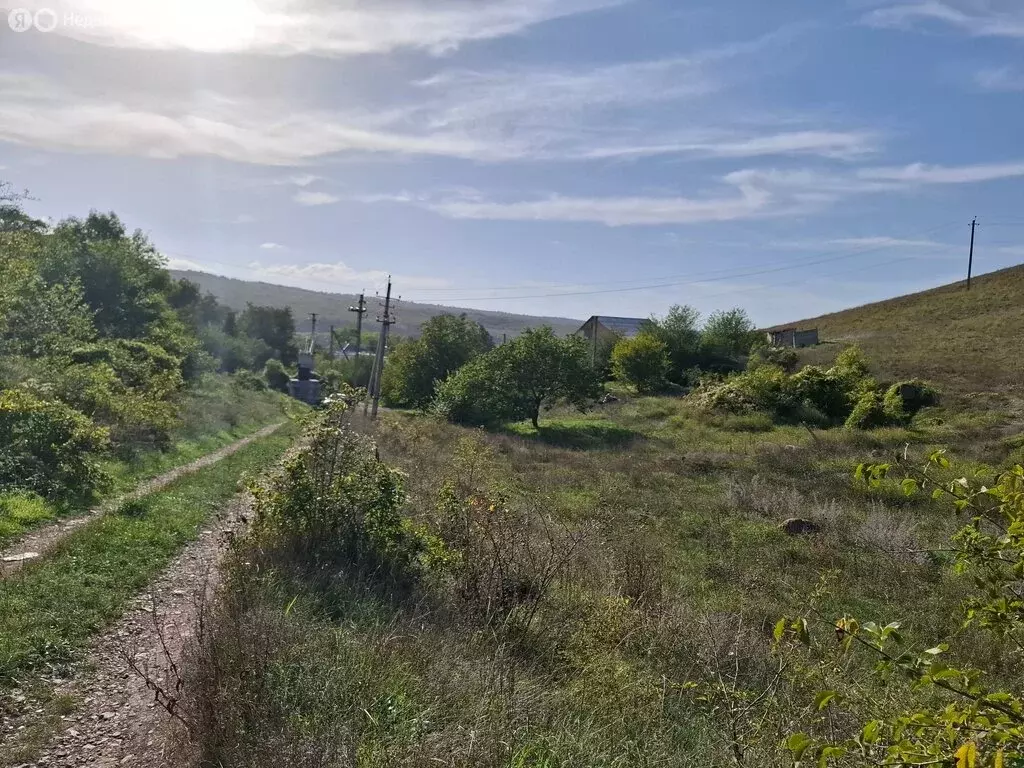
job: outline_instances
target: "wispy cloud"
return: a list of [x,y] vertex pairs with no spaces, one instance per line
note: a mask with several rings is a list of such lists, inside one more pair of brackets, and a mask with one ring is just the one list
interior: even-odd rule
[[873,26],[907,28],[923,22],[942,23],[956,27],[973,36],[987,36],[1024,38],[1024,7],[1016,0],[950,0],[944,3],[937,0],[922,0],[924,1],[893,4],[873,10],[864,16],[863,21]]
[[[915,164],[899,167],[866,168],[846,173],[808,169],[745,169],[729,173],[720,179],[720,186],[734,194],[723,194],[721,190],[704,196],[634,196],[578,197],[551,195],[536,199],[508,201],[489,199],[480,193],[469,199],[427,194],[375,195],[364,202],[404,202],[423,207],[449,218],[506,221],[550,221],[603,224],[611,227],[702,223],[764,218],[808,213],[828,206],[851,196],[875,193],[895,193],[930,184],[974,183],[1024,176],[1024,162],[997,165],[974,165],[950,167]],[[938,243],[922,240],[875,237],[843,239],[833,243],[854,247],[943,247]]]
[[866,180],[900,182],[912,184],[944,184],[977,183],[1024,176],[1024,161],[1003,163],[950,166],[928,165],[920,163],[898,167],[862,169],[858,174],[859,178]]
[[1024,91],[1024,72],[1006,66],[1004,67],[982,69],[975,73],[974,78],[975,85],[981,90],[995,92],[1009,92]]
[[260,249],[267,250],[284,250],[286,247],[278,243],[272,242],[266,242],[259,245]]
[[304,206],[319,206],[332,204],[338,202],[341,198],[335,195],[329,193],[303,190],[298,192],[293,196],[293,200],[297,203]]
[[299,174],[291,176],[287,180],[287,182],[298,187],[306,187],[318,181],[322,180],[322,177],[311,174]]
[[[721,118],[713,111],[688,114],[685,128],[666,131],[664,126],[678,123],[680,101],[718,87],[700,71],[708,61],[722,61],[766,43],[695,54],[693,58],[632,63],[586,71],[550,71],[483,73],[450,72],[417,84],[402,105],[352,106],[348,111],[296,108],[285,101],[260,101],[200,91],[187,98],[169,98],[145,91],[125,92],[113,98],[106,92],[85,93],[40,76],[0,75],[0,140],[51,150],[110,153],[170,159],[188,156],[215,156],[234,161],[270,165],[301,165],[332,155],[407,157],[445,157],[490,162],[625,159],[672,154],[695,157],[741,158],[764,156],[814,156],[848,161],[875,151],[881,139],[874,131],[802,126],[751,125],[749,118]],[[313,173],[282,177],[278,183],[307,188],[321,179]],[[649,124],[637,124],[640,113]]]
[[[249,265],[256,278],[272,278],[275,282],[322,289],[325,285],[335,289],[355,291],[366,289],[386,282],[389,273],[382,270],[360,270],[340,261],[332,263],[284,264],[263,264],[256,262]],[[394,281],[402,286],[402,290],[431,289],[445,289],[451,287],[451,281],[440,278],[411,275],[392,275]]]
[[[70,12],[86,22],[60,25],[53,32],[97,45],[148,50],[181,49],[222,53],[239,52],[283,56],[306,54],[330,57],[389,52],[399,49],[419,49],[440,55],[470,41],[493,39],[515,34],[537,24],[618,4],[624,0],[383,0],[368,3],[330,0],[219,0],[215,3],[190,0],[65,0],[58,4],[61,17]],[[19,0],[17,5],[33,11],[54,6],[53,0]]]

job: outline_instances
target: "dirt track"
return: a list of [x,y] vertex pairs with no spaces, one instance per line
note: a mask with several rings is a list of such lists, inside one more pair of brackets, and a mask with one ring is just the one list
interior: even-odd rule
[[159,490],[181,477],[216,463],[233,454],[252,442],[270,434],[283,426],[283,422],[271,425],[199,459],[144,482],[129,494],[107,502],[79,517],[61,520],[33,531],[0,551],[0,578],[9,576],[19,570],[24,563],[41,556],[77,527],[127,501],[140,498]]

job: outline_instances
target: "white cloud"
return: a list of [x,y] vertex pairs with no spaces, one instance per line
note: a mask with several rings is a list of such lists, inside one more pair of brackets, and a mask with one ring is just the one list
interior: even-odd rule
[[1014,246],[1005,246],[998,248],[998,252],[1010,256],[1024,258],[1024,244],[1020,245]]
[[293,200],[303,206],[318,206],[332,204],[337,202],[342,198],[328,193],[303,190],[298,192],[293,196]]
[[[383,270],[359,270],[341,261],[332,263],[280,264],[265,265],[258,262],[249,265],[255,279],[266,279],[277,282],[322,290],[326,285],[333,289],[355,291],[368,289],[386,282],[389,273]],[[392,275],[393,282],[404,291],[410,291],[418,289],[444,289],[452,286],[451,281],[442,278],[408,275]]]
[[347,0],[111,0],[20,0],[16,5],[32,10],[56,7],[61,21],[70,13],[78,18],[77,24],[59,23],[54,33],[97,45],[148,50],[182,49],[218,53],[240,52],[284,56],[305,54],[334,57],[387,52],[399,49],[418,49],[441,54],[469,41],[493,39],[518,33],[538,23],[619,4],[624,0],[376,0],[369,2]]
[[274,242],[266,242],[259,245],[260,249],[267,250],[281,250],[285,249],[285,246]]
[[638,157],[671,154],[687,154],[723,158],[747,158],[776,155],[811,155],[836,159],[850,159],[876,151],[876,136],[870,132],[838,132],[822,130],[813,131],[809,130],[777,133],[743,138],[728,138],[723,136],[716,140],[697,141],[690,143],[661,144],[655,143],[633,146],[606,146],[586,151],[583,156],[590,158]]
[[108,96],[91,97],[73,93],[42,77],[0,75],[0,140],[53,150],[98,152],[170,159],[186,156],[216,156],[235,161],[271,165],[295,165],[323,155],[347,152],[384,153],[403,155],[435,155],[472,158],[504,157],[502,149],[454,135],[416,136],[374,129],[366,116],[288,109],[285,105],[226,98],[200,93],[191,102],[181,103],[136,95],[133,103]]
[[767,214],[771,199],[769,194],[752,186],[740,185],[738,195],[706,198],[670,197],[551,197],[542,200],[509,202],[467,201],[444,201],[427,204],[429,209],[448,217],[458,219],[479,219],[513,221],[549,221],[603,224],[609,226],[678,224],[745,219]]
[[299,174],[291,176],[287,180],[287,182],[298,187],[306,187],[318,181],[322,180],[322,177],[311,174]]
[[956,166],[941,166],[916,163],[900,167],[862,169],[858,174],[859,178],[867,180],[901,182],[912,184],[952,184],[985,182],[1024,176],[1024,162],[1008,162],[1003,163]]
[[908,28],[919,22],[928,21],[943,23],[956,27],[973,36],[987,36],[1024,38],[1024,10],[1018,0],[950,0],[944,3],[937,0],[925,0],[921,2],[898,3],[869,12],[863,19],[864,23],[880,27]]
[[955,247],[949,244],[923,239],[909,239],[884,236],[874,236],[872,237],[844,238],[837,238],[829,240],[829,244],[858,247],[916,249],[945,249]]
[[974,80],[977,87],[983,91],[1000,92],[1007,92],[1024,91],[1024,73],[1007,67],[983,69],[975,73]]
[[[377,195],[362,199],[366,202],[405,202],[423,207],[449,218],[506,221],[546,221],[599,223],[610,226],[687,224],[751,219],[808,213],[854,195],[901,192],[926,184],[975,183],[1024,176],[1024,163],[947,167],[918,164],[889,168],[866,168],[848,173],[825,172],[814,169],[744,169],[727,174],[720,181],[737,192],[732,195],[712,194],[704,197],[644,196],[575,197],[552,195],[533,200],[499,201],[480,195],[467,199],[443,195]],[[839,244],[857,247],[943,247],[930,241],[875,237],[844,239]]]
[[179,270],[202,271],[207,271],[206,267],[200,263],[190,259],[171,256],[166,256],[166,265],[168,269]]

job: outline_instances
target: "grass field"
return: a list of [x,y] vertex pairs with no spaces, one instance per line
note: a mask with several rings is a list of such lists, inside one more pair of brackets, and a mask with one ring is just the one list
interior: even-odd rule
[[935,382],[950,395],[961,396],[979,392],[1010,392],[1019,396],[1024,390],[1024,358],[1018,353],[1024,327],[1024,265],[976,277],[969,292],[959,283],[818,317],[793,322],[777,327],[818,328],[824,344],[801,352],[804,362],[819,363],[831,360],[844,345],[857,344],[863,348],[879,374],[892,379],[924,378]]
[[[896,489],[870,493],[852,477],[858,462],[905,455],[913,461],[942,445],[959,457],[949,476],[1024,458],[1012,415],[929,408],[908,427],[870,432],[779,427],[760,417],[708,416],[676,398],[637,398],[606,406],[585,415],[555,410],[536,429],[513,423],[497,434],[463,429],[412,414],[388,413],[373,431],[382,458],[406,473],[406,516],[460,549],[465,566],[412,589],[337,566],[323,570],[263,544],[243,550],[217,621],[221,631],[201,643],[193,705],[211,701],[199,743],[212,766],[257,768],[283,764],[386,766],[746,766],[785,765],[784,737],[794,730],[836,734],[882,702],[897,709],[922,697],[900,684],[855,689],[825,716],[815,710],[813,682],[787,673],[800,662],[772,651],[771,631],[779,617],[806,611],[811,600],[823,615],[901,622],[907,636],[921,643],[955,633],[958,653],[996,659],[1000,650],[979,633],[962,629],[956,610],[970,585],[952,573],[944,548],[963,520],[929,497],[906,497]],[[812,536],[787,536],[779,524],[796,516],[819,526]],[[1023,670],[1006,664],[1000,669],[1011,680]],[[465,582],[467,571],[485,579]]]

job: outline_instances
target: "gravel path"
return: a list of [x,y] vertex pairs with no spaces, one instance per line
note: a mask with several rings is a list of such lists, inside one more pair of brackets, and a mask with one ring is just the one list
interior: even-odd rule
[[271,425],[199,459],[144,482],[129,494],[107,502],[80,517],[61,520],[36,530],[0,551],[0,578],[6,577],[17,571],[24,563],[41,556],[77,527],[127,501],[138,499],[163,488],[184,475],[194,472],[218,462],[236,452],[252,442],[268,435],[283,426],[282,422]]
[[[78,676],[57,686],[56,693],[71,696],[83,703],[74,713],[62,717],[58,732],[35,763],[25,763],[21,768],[168,768],[188,762],[176,749],[181,727],[156,703],[154,693],[133,667],[144,670],[150,679],[173,693],[175,677],[171,667],[180,664],[183,647],[193,631],[201,602],[217,584],[217,566],[234,531],[246,524],[252,500],[248,493],[235,497],[150,587],[149,593],[138,596],[122,619],[96,640]],[[19,724],[16,720],[10,727],[15,730]]]

